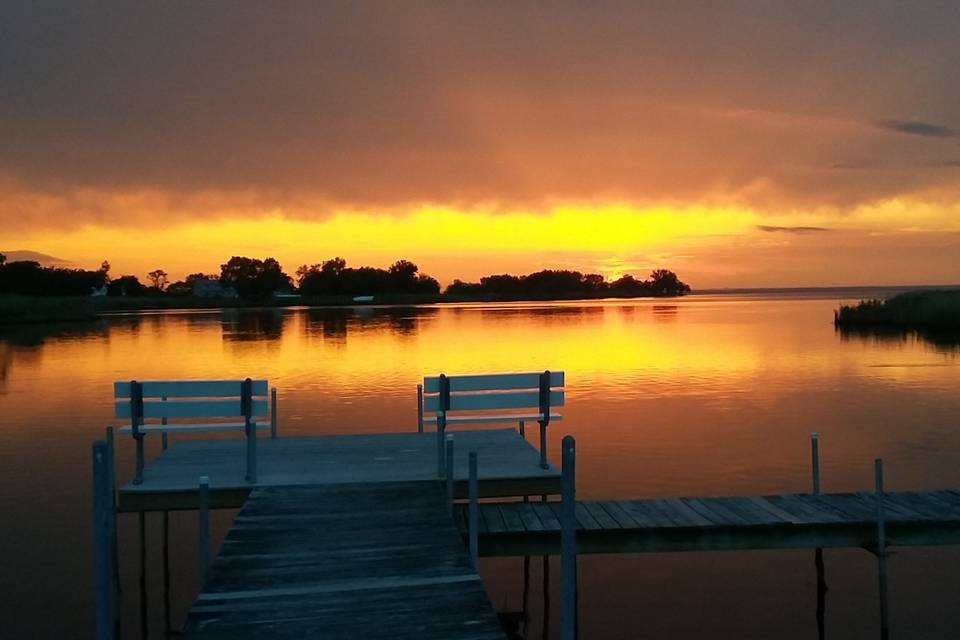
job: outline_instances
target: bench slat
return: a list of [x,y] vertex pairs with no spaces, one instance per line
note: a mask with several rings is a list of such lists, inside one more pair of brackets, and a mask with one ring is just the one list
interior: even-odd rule
[[[235,399],[201,400],[144,401],[144,418],[174,418],[231,417],[242,416],[240,398]],[[252,416],[267,416],[269,412],[268,400],[263,399],[252,399]],[[115,414],[117,418],[131,418],[131,403],[127,400],[120,400],[115,402]]]
[[[187,380],[185,381],[141,381],[144,398],[158,397],[176,398],[193,397],[240,397],[242,380]],[[115,398],[130,398],[130,381],[119,381],[114,383]],[[252,380],[252,395],[257,396],[266,396],[269,392],[267,380]]]
[[[531,389],[539,389],[541,372],[527,373],[484,374],[448,376],[451,392],[466,391]],[[424,393],[439,393],[439,376],[424,377]],[[551,387],[563,387],[565,378],[564,371],[551,372]]]
[[[143,433],[159,433],[166,432],[170,433],[185,432],[206,432],[229,431],[242,431],[245,427],[244,423],[211,423],[207,424],[170,424],[164,425],[152,424],[140,426],[139,430]],[[269,423],[255,423],[257,430],[269,429]],[[132,433],[132,429],[129,425],[119,428],[120,433]]]
[[[496,414],[448,415],[446,422],[448,426],[454,424],[460,423],[467,424],[516,422],[521,420],[528,421],[535,421],[540,419],[541,414],[537,413],[530,413],[526,414]],[[424,423],[435,424],[437,419],[435,414],[424,415]],[[564,419],[561,414],[550,413],[551,422]]]
[[[539,391],[521,391],[517,392],[471,394],[450,394],[450,411],[511,409],[539,407]],[[424,410],[428,412],[434,412],[438,410],[439,402],[439,395],[425,396],[424,403]],[[551,407],[564,406],[564,392],[553,390],[550,395]]]

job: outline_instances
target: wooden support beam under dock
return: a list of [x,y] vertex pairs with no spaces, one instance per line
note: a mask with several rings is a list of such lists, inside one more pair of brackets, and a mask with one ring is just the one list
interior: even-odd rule
[[449,514],[439,481],[264,487],[252,491],[209,570],[201,594],[190,612],[181,637],[212,640],[278,638],[376,639],[403,638],[458,640],[504,640],[504,634],[478,574]]
[[[239,439],[178,440],[144,467],[142,484],[126,484],[118,491],[118,511],[125,512],[194,509],[198,507],[197,478],[209,476],[209,504],[211,508],[240,508],[254,487],[302,485],[323,485],[365,482],[417,482],[437,479],[436,433],[408,433],[315,436],[264,439],[257,444],[257,478],[255,483],[245,481],[245,444]],[[459,497],[467,497],[468,463],[467,452],[476,451],[480,462],[480,495],[484,497],[557,494],[560,490],[560,471],[552,465],[545,469],[540,467],[540,453],[514,429],[451,430],[455,440],[454,494]]]
[[[577,553],[615,553],[851,547],[874,549],[877,538],[877,493],[849,493],[628,500],[584,501],[576,502]],[[479,556],[522,556],[560,553],[562,503],[556,502],[481,503],[479,529]],[[883,493],[887,545],[915,546],[960,544],[960,490]],[[466,506],[459,506],[456,519],[464,537],[468,529]]]

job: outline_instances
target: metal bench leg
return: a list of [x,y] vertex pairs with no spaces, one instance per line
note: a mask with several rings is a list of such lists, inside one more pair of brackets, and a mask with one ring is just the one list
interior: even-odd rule
[[547,458],[547,440],[546,425],[541,422],[540,425],[540,466],[544,469],[549,469],[549,464]]
[[136,457],[135,476],[133,482],[136,485],[142,484],[143,480],[144,456],[144,435],[135,436],[136,446]]
[[251,423],[247,425],[247,445],[246,449],[247,457],[247,465],[246,480],[254,484],[257,480],[256,449],[256,432],[257,428],[255,423]]
[[445,474],[445,443],[444,439],[445,433],[445,425],[443,420],[438,417],[437,422],[437,445],[438,467],[438,477],[443,478]]

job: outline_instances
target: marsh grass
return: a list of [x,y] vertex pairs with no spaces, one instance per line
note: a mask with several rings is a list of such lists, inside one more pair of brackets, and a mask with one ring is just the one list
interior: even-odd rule
[[851,306],[841,306],[835,313],[835,325],[842,329],[883,327],[890,328],[935,331],[960,331],[960,288],[950,290],[930,290],[905,292],[885,300],[867,300]]

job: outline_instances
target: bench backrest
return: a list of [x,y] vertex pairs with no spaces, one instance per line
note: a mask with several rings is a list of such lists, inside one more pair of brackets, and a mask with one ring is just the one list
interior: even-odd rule
[[564,405],[564,372],[546,372],[484,374],[425,377],[423,382],[424,400],[424,411],[448,414],[457,411],[493,412],[512,410],[536,411],[548,422],[551,409]]
[[141,423],[148,419],[208,419],[265,417],[269,415],[268,380],[237,380],[131,381],[114,383],[115,413],[117,418],[133,419],[135,412],[141,419]]

